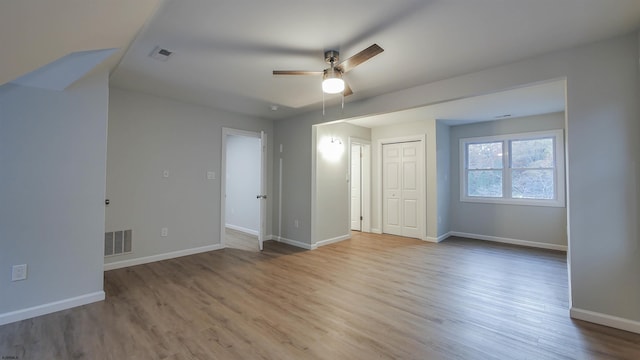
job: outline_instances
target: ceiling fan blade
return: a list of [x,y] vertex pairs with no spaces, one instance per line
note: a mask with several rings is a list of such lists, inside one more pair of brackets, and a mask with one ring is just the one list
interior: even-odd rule
[[309,71],[289,70],[274,70],[272,75],[322,75],[325,73],[322,71]]
[[345,97],[353,94],[353,92],[351,88],[347,82],[345,80],[345,88],[343,94]]
[[358,65],[379,54],[385,50],[376,44],[373,44],[367,48],[362,51],[343,61],[336,67],[344,73],[345,73],[351,70]]

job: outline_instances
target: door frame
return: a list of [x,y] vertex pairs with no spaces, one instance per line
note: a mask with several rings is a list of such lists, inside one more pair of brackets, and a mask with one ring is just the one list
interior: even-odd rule
[[427,190],[426,167],[427,158],[426,149],[426,134],[419,134],[415,135],[380,139],[376,140],[377,162],[376,176],[377,182],[376,191],[378,198],[378,202],[377,215],[379,223],[379,230],[382,234],[384,228],[383,219],[384,204],[383,193],[383,176],[382,172],[383,164],[383,145],[390,144],[408,142],[420,142],[420,151],[423,157],[419,172],[419,176],[422,181],[420,185],[422,203],[420,206],[423,212],[422,216],[419,219],[420,232],[421,240],[427,240],[427,197]]
[[[361,223],[361,232],[371,232],[371,141],[364,139],[350,136],[348,139],[348,150],[349,178],[351,181],[351,164],[352,146],[355,144],[360,144],[363,148],[363,156],[361,159],[361,213],[364,219]],[[351,184],[349,180],[348,185],[348,213],[351,217]],[[347,232],[347,235],[351,230],[351,222],[349,221]]]
[[[260,139],[260,145],[261,151],[259,155],[261,167],[260,172],[260,191],[267,190],[266,186],[267,182],[266,173],[267,160],[266,147],[266,132],[251,131],[222,127],[221,169],[220,178],[221,184],[220,199],[220,243],[222,247],[226,247],[225,239],[226,235],[225,231],[226,227],[226,180],[227,166],[226,162],[227,154],[227,136],[242,136]],[[260,199],[261,204],[257,215],[259,219],[258,241],[259,249],[262,250],[262,243],[266,238],[266,213],[263,209],[267,209],[264,203],[269,199]]]

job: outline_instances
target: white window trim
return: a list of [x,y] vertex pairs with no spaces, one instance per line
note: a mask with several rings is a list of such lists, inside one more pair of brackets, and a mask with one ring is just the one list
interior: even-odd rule
[[[565,207],[565,163],[564,140],[564,130],[554,130],[542,131],[468,138],[462,138],[459,140],[460,162],[460,201],[465,202],[517,205],[542,206],[555,207]],[[554,153],[555,167],[554,171],[555,189],[555,195],[554,199],[518,199],[511,198],[511,170],[509,162],[510,157],[509,150],[508,141],[536,139],[545,137],[553,137],[555,145]],[[467,196],[467,176],[466,171],[467,155],[466,144],[496,142],[503,141],[503,197],[473,197]]]

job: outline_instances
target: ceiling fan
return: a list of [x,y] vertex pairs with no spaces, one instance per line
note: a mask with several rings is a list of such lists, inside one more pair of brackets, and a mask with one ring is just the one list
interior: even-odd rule
[[343,74],[350,71],[358,65],[379,54],[384,51],[379,45],[374,44],[347,59],[339,63],[339,52],[335,50],[329,50],[325,52],[325,62],[331,66],[321,71],[278,70],[273,70],[273,75],[323,75],[322,89],[324,93],[333,94],[343,93],[344,96],[352,95],[353,92],[349,86],[343,79]]

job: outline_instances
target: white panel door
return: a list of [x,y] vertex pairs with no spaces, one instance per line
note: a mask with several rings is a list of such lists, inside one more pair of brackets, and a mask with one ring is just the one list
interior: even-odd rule
[[362,146],[359,144],[353,144],[351,148],[351,174],[350,178],[351,194],[351,230],[362,231],[361,210],[362,199],[361,192],[361,154]]
[[401,174],[400,170],[402,165],[401,152],[401,144],[383,144],[383,180],[383,232],[396,235],[402,235],[401,222]]
[[421,192],[421,177],[423,163],[421,153],[421,142],[405,142],[407,143],[383,144],[383,233],[417,238],[421,238],[422,197]]
[[402,235],[408,237],[421,238],[420,220],[421,215],[420,206],[420,170],[421,158],[419,148],[420,142],[401,143],[402,167],[401,177],[402,181],[401,190],[402,212]]

